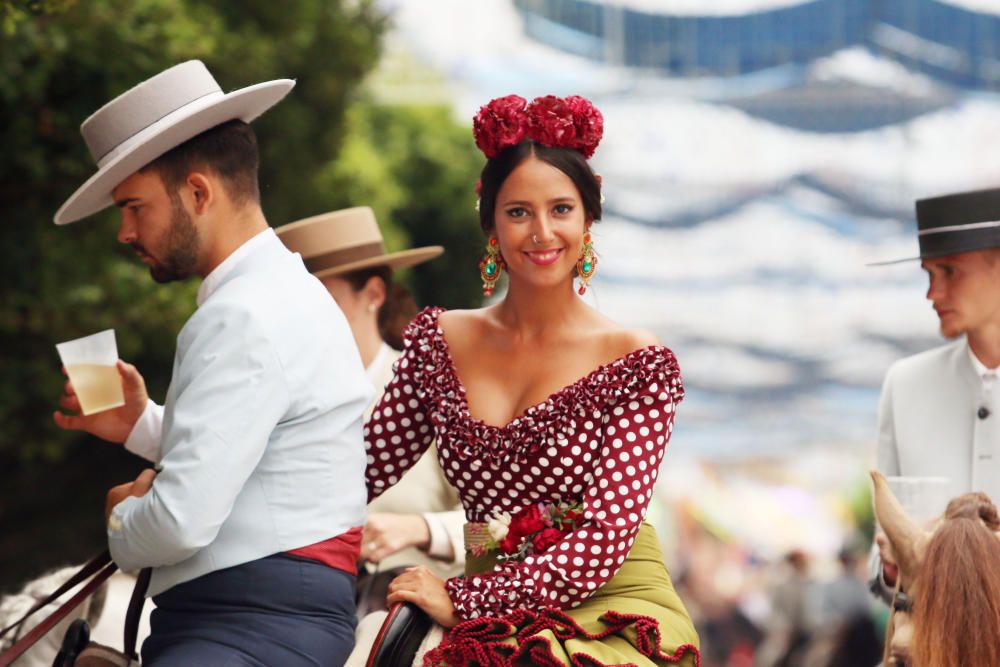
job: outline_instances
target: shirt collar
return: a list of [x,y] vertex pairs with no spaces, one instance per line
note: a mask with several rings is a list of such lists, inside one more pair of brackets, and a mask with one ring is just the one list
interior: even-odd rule
[[246,241],[234,251],[214,269],[207,275],[199,287],[196,300],[196,304],[200,307],[219,286],[240,261],[252,253],[257,249],[273,241],[277,241],[276,233],[269,227]]
[[388,344],[383,341],[376,355],[370,364],[365,369],[366,374],[370,382],[375,383],[379,378],[380,372],[386,360],[392,352],[392,348]]
[[978,358],[972,350],[970,345],[967,344],[967,351],[974,369],[978,377],[984,378],[989,374],[997,374],[997,368],[991,369],[986,367]]

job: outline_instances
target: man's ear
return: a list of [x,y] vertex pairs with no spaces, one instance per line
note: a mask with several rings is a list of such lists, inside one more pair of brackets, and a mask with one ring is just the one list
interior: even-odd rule
[[203,214],[213,205],[218,194],[216,180],[212,178],[203,172],[194,171],[189,173],[185,183],[188,187],[191,199],[191,203],[193,210],[196,214]]

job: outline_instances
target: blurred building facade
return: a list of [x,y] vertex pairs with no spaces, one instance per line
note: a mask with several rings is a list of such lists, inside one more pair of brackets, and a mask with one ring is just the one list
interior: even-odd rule
[[636,0],[515,0],[525,19],[525,28],[530,35],[574,54],[614,64],[658,70],[673,76],[730,76],[746,74],[791,63],[805,63],[849,47],[863,46],[927,75],[963,88],[993,90],[1000,88],[1000,3],[993,10],[985,0],[813,0],[790,2],[786,0],[749,0],[743,3],[728,3],[734,8],[725,14],[708,2],[700,14],[691,0],[653,2]]

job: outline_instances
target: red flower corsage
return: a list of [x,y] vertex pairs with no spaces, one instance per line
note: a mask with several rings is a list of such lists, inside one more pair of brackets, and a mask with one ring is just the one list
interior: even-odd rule
[[477,556],[494,551],[500,551],[499,560],[520,560],[530,555],[544,552],[562,540],[564,536],[579,526],[583,519],[583,508],[581,503],[569,504],[536,503],[525,507],[513,515],[507,512],[496,512],[485,527],[489,534],[470,550]]

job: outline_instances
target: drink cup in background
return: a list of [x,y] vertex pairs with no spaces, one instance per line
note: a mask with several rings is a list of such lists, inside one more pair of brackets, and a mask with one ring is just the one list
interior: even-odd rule
[[120,375],[116,367],[118,356],[114,330],[110,329],[89,336],[57,344],[56,347],[80,403],[82,414],[88,415],[124,405],[124,397]]
[[930,521],[943,515],[948,503],[951,499],[950,486],[950,479],[945,477],[923,476],[889,476],[886,481],[908,516],[921,525],[925,525]]

